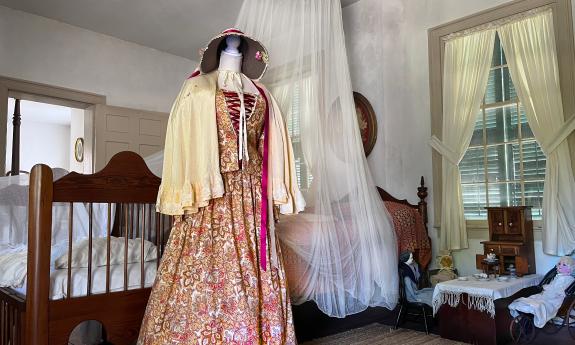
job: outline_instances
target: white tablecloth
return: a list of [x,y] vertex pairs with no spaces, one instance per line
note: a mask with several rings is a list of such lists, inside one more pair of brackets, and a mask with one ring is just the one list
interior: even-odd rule
[[524,288],[536,285],[541,281],[541,276],[535,274],[513,279],[506,281],[498,281],[494,279],[487,281],[479,281],[470,276],[468,281],[454,280],[438,283],[434,289],[433,298],[433,311],[435,315],[442,304],[448,304],[452,307],[456,307],[460,302],[462,292],[468,294],[468,301],[464,302],[471,309],[487,312],[493,317],[495,316],[495,307],[494,303],[495,299],[509,297]]

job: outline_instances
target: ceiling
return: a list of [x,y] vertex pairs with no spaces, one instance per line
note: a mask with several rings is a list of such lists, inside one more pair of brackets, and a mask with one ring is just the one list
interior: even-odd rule
[[[0,5],[42,16],[146,46],[193,60],[197,60],[199,49],[203,47],[207,39],[219,32],[234,25],[243,0],[90,0],[0,0]],[[360,0],[342,0],[343,7]]]

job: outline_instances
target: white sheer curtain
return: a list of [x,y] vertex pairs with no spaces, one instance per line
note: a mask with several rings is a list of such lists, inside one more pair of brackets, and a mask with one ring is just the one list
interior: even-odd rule
[[313,300],[325,314],[340,317],[362,311],[368,306],[395,307],[398,294],[397,263],[397,244],[389,215],[379,197],[366,163],[355,112],[347,60],[341,14],[340,0],[245,0],[236,25],[239,29],[261,41],[269,50],[270,66],[263,81],[277,99],[293,134],[300,137],[294,142],[296,156],[301,171],[311,171],[311,177],[300,175],[300,182],[313,181],[305,193],[308,206],[304,214],[290,224],[300,224],[307,229],[308,240],[302,242],[296,226],[287,226],[280,220],[277,231],[283,246],[296,253],[305,263],[305,271],[296,281],[290,280],[289,285],[298,284],[300,293],[292,298],[292,302],[297,303]]
[[480,106],[487,84],[494,44],[495,30],[491,29],[452,39],[446,42],[445,47],[443,78],[443,108],[442,141],[433,135],[429,144],[442,155],[442,199],[440,245],[440,249],[455,250],[468,248],[467,232],[463,208],[460,173],[458,165],[465,153],[469,145]]
[[575,248],[575,182],[572,170],[568,143],[565,139],[575,127],[575,123],[573,115],[565,124],[561,95],[554,32],[552,11],[550,10],[538,15],[504,25],[498,29],[512,79],[518,96],[524,107],[529,125],[547,158],[543,202],[543,249],[545,253],[555,255],[569,255]]

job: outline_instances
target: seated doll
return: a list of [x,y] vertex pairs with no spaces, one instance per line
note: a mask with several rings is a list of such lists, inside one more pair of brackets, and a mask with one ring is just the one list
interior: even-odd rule
[[555,317],[565,298],[565,289],[575,281],[573,275],[575,272],[575,259],[566,256],[561,257],[557,265],[557,274],[549,284],[543,285],[543,292],[526,297],[518,298],[509,305],[510,312],[513,317],[517,316],[521,312],[534,315],[534,323],[536,327],[540,328],[544,327],[547,322]]
[[415,302],[424,303],[432,307],[433,288],[428,288],[418,289],[420,274],[419,268],[413,257],[413,253],[406,251],[401,253],[399,259],[399,270],[403,273],[406,296],[409,302]]
[[430,277],[430,281],[433,286],[437,285],[438,283],[455,279],[458,277],[454,270],[453,259],[449,251],[442,250],[438,258],[439,271],[435,274]]

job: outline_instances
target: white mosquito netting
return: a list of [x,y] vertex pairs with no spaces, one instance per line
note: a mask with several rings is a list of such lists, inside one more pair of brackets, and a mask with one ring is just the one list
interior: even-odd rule
[[288,279],[293,303],[298,304],[312,299],[326,315],[340,317],[359,312],[370,306],[395,307],[398,294],[397,261],[397,245],[391,219],[379,197],[365,158],[356,116],[347,61],[340,0],[245,0],[235,26],[264,44],[268,50],[270,65],[262,81],[277,99],[292,136],[299,183],[306,197],[308,207],[302,215],[282,217],[276,230],[285,252],[298,256],[297,260],[286,260],[287,267],[294,261],[301,263],[295,278],[288,269]]
[[[293,216],[282,216],[276,232],[282,244],[292,302],[298,304],[312,299],[326,315],[340,317],[359,312],[370,306],[380,306],[393,309],[397,303],[398,291],[397,262],[397,244],[391,220],[379,196],[367,165],[357,122],[347,61],[340,5],[340,0],[244,0],[236,27],[262,42],[269,51],[270,65],[263,81],[278,101],[292,137],[299,183],[306,197],[307,206],[304,213]],[[154,173],[161,177],[163,155],[162,151],[145,158],[147,164]]]

